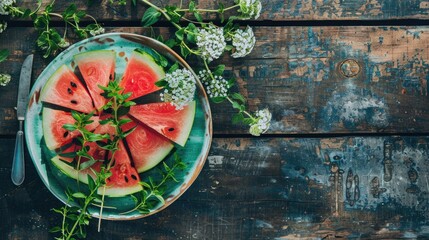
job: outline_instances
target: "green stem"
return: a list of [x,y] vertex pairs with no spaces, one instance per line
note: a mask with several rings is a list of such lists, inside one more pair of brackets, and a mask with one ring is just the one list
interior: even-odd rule
[[[215,13],[219,13],[221,12],[220,9],[194,9],[194,11],[203,12]],[[238,5],[240,4],[236,4],[236,5],[231,6],[227,8],[225,8],[224,7],[223,12],[225,11],[228,11],[233,9],[240,6]],[[191,10],[187,9],[178,9],[175,11],[180,12],[188,12]]]

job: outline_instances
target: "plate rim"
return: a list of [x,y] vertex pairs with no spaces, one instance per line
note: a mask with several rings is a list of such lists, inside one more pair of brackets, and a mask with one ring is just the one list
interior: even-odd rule
[[[213,127],[211,111],[209,100],[202,84],[197,75],[186,61],[176,52],[164,44],[153,38],[135,33],[112,32],[99,35],[76,42],[60,53],[53,59],[49,63],[38,76],[31,89],[27,106],[26,119],[24,122],[24,131],[27,136],[31,133],[30,124],[26,122],[31,119],[28,116],[34,106],[38,107],[42,104],[38,99],[41,90],[47,81],[39,77],[46,75],[50,68],[58,61],[74,49],[93,41],[113,36],[123,38],[127,40],[143,46],[148,46],[160,52],[159,49],[165,50],[159,53],[171,59],[176,60],[185,68],[191,71],[195,78],[198,91],[195,98],[200,98],[203,111],[205,122],[204,140],[202,142],[202,147],[200,152],[195,160],[195,169],[190,176],[189,181],[184,181],[176,186],[180,189],[179,193],[166,199],[165,204],[147,214],[141,214],[129,216],[116,214],[112,217],[111,215],[107,217],[102,215],[101,218],[107,220],[133,220],[147,217],[155,214],[165,209],[183,195],[195,181],[200,174],[208,156],[211,147],[213,135]],[[44,185],[50,192],[53,195],[63,203],[70,206],[52,187],[48,182],[48,176],[41,171],[41,167],[43,159],[41,157],[36,160],[36,155],[31,142],[32,137],[26,137],[26,143],[29,154],[38,174]],[[100,215],[96,212],[90,215],[99,219]]]

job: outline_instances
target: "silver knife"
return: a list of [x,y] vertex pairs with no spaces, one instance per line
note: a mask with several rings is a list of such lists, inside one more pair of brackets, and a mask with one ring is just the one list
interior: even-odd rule
[[20,76],[18,93],[17,108],[17,118],[19,122],[19,129],[16,135],[15,147],[13,160],[11,177],[12,181],[16,186],[21,185],[24,180],[25,176],[24,151],[24,146],[23,141],[24,137],[23,126],[23,122],[25,119],[25,115],[28,102],[29,93],[31,81],[31,77],[33,60],[33,56],[31,53],[25,60],[22,66]]

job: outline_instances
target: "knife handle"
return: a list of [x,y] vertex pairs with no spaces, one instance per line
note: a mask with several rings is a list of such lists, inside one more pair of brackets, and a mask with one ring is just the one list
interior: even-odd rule
[[22,125],[20,121],[20,128],[16,135],[16,139],[15,146],[12,168],[11,178],[13,183],[18,186],[22,184],[24,180],[25,176],[24,154],[23,143],[24,134],[22,130]]

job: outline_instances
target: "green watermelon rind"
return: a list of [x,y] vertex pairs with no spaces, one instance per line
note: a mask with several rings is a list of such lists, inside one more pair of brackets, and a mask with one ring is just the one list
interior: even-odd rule
[[63,173],[67,176],[76,180],[78,180],[83,183],[88,184],[88,175],[87,173],[83,173],[78,171],[68,164],[60,159],[61,158],[57,155],[52,158],[51,161],[55,167],[56,167]]
[[[184,131],[184,134],[181,134],[179,138],[176,141],[176,143],[183,147],[184,147],[188,139],[192,129],[194,120],[195,119],[196,109],[196,103],[197,102],[193,101],[188,104],[188,105],[192,110],[190,114],[186,115],[187,117],[182,121],[186,124],[186,123],[190,123],[185,126],[187,127],[182,129],[182,131]],[[187,129],[185,131],[183,129]]]
[[[61,160],[58,155],[52,158],[51,161],[55,167],[63,173],[70,178],[77,180],[85,184],[88,184],[88,173],[84,173],[80,172],[72,167],[72,166]],[[104,196],[115,197],[123,197],[144,190],[140,184],[135,186],[125,187],[106,187],[104,191]],[[97,193],[101,195],[103,194],[103,187],[100,187]],[[95,179],[95,175],[91,175],[92,178]]]

